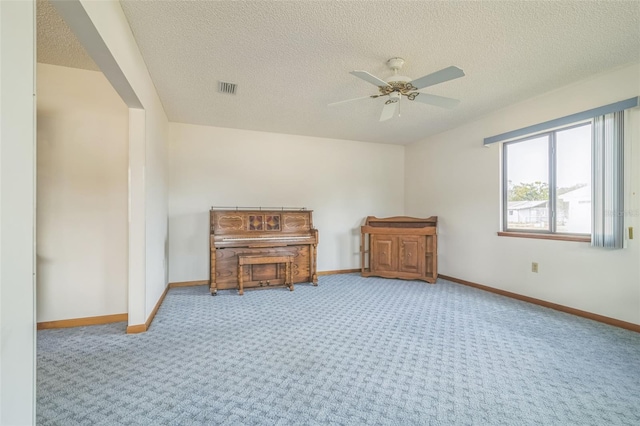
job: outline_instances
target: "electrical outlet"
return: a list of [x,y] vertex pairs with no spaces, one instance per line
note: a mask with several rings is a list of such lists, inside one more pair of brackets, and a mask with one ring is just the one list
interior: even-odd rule
[[535,273],[538,273],[538,263],[536,262],[532,262],[531,267],[531,271]]

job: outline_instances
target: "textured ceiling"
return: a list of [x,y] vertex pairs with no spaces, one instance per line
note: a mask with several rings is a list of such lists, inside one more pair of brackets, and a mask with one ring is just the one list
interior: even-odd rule
[[[624,64],[640,61],[640,1],[481,1],[176,1],[124,1],[120,1],[170,121],[253,130],[373,142],[407,144],[446,130],[500,108]],[[400,116],[384,122],[378,121],[385,98],[366,99],[329,108],[328,103],[376,94],[376,87],[349,74],[353,70],[365,70],[383,79],[392,74],[384,62],[398,55],[406,61],[401,73],[414,79],[452,65],[462,68],[467,76],[422,90],[426,93],[461,99],[461,104],[452,111],[402,99]],[[236,96],[217,93],[218,80],[238,84]]]
[[36,26],[37,28],[37,61],[43,63],[99,71],[98,67],[88,54],[69,27],[48,0],[37,0],[36,4],[37,16]]

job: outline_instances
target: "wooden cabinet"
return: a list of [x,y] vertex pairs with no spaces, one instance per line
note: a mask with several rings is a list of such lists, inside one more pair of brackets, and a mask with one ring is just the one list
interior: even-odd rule
[[361,272],[363,277],[378,276],[390,278],[417,279],[435,283],[437,278],[437,217],[430,217],[425,219],[406,217],[378,218],[371,216],[366,219],[365,225],[361,227]]

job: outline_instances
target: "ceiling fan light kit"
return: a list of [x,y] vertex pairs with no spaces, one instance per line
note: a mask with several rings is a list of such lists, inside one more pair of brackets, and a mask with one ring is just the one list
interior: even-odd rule
[[426,94],[418,91],[424,88],[462,77],[466,74],[454,65],[417,79],[413,79],[397,74],[404,64],[404,59],[397,56],[388,60],[387,64],[393,72],[393,76],[383,80],[363,70],[356,70],[349,73],[378,87],[379,94],[336,102],[328,105],[332,106],[366,98],[377,98],[383,96],[387,96],[379,121],[385,121],[393,117],[399,108],[400,99],[404,96],[411,101],[417,100],[422,103],[450,109],[459,104],[460,100],[439,96]]

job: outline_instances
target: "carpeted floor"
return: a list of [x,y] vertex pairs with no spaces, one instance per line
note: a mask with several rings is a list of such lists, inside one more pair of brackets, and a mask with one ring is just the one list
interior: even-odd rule
[[206,286],[170,289],[148,333],[126,336],[126,324],[39,331],[37,365],[37,422],[41,425],[556,425],[640,425],[640,334],[634,333],[441,280],[434,286],[422,282],[367,278],[350,274],[321,277],[318,288],[302,283],[292,293],[285,289],[246,291],[242,297],[226,290],[211,298]]

